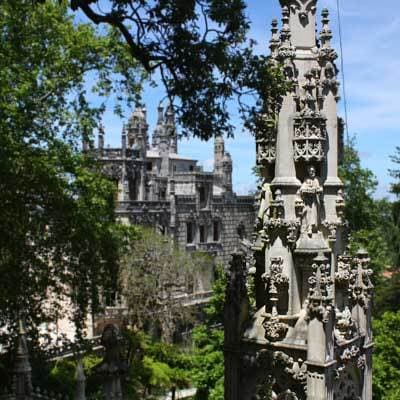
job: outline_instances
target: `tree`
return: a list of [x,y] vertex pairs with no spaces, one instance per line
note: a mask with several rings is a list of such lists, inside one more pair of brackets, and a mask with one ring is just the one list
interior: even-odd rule
[[184,129],[183,133],[206,139],[218,134],[232,134],[235,128],[229,121],[229,105],[234,98],[238,99],[239,109],[245,121],[245,126],[253,132],[265,128],[266,120],[263,115],[268,112],[272,98],[278,97],[282,94],[283,82],[280,70],[269,65],[268,57],[255,55],[253,49],[255,42],[247,39],[249,22],[246,16],[244,0],[159,0],[153,1],[133,0],[111,0],[105,7],[100,0],[70,0],[71,10],[82,11],[93,23],[111,26],[118,31],[129,46],[132,58],[140,64],[149,75],[160,77],[169,98],[174,107],[179,122]]
[[[114,185],[99,174],[95,162],[78,151],[78,141],[82,136],[90,140],[92,128],[98,124],[107,97],[116,91],[129,94],[128,100],[138,94],[142,72],[129,56],[126,46],[113,31],[99,35],[91,26],[74,23],[65,3],[50,0],[34,7],[30,0],[0,3],[0,138],[0,237],[0,326],[14,333],[19,315],[24,314],[31,329],[37,329],[42,322],[54,321],[61,315],[63,302],[70,302],[79,335],[89,307],[95,311],[99,308],[99,292],[104,288],[114,284],[112,277],[116,275],[120,243],[133,230],[115,225],[113,199]],[[90,104],[91,91],[97,93],[100,99],[96,107]],[[3,334],[0,340],[10,341],[13,335]]]
[[391,193],[395,195],[396,199],[393,203],[392,208],[392,215],[393,221],[395,228],[392,232],[392,241],[394,249],[394,258],[396,267],[399,268],[400,266],[400,170],[398,166],[400,163],[400,147],[396,147],[396,151],[395,155],[391,156],[391,161],[396,164],[397,169],[393,169],[389,170],[390,176],[395,179],[391,186]]
[[392,223],[390,214],[391,204],[386,200],[375,200],[373,196],[376,190],[377,184],[376,178],[371,170],[362,167],[356,146],[354,137],[345,147],[343,160],[340,169],[340,175],[344,184],[344,196],[346,201],[345,216],[349,224],[349,228],[351,233],[350,244],[351,251],[354,252],[361,247],[366,249],[369,253],[371,257],[371,266],[374,272],[373,280],[378,292],[382,286],[382,274],[392,263],[390,244],[388,237],[388,233],[392,227]]
[[150,229],[142,228],[140,238],[133,241],[130,249],[121,260],[121,269],[120,282],[122,290],[122,296],[126,302],[128,310],[130,324],[138,329],[143,329],[150,324],[152,328],[160,329],[163,340],[168,343],[172,343],[177,324],[186,324],[192,321],[193,308],[187,305],[188,297],[201,279],[206,275],[205,279],[209,281],[213,268],[212,260],[206,254],[196,253],[192,254],[179,250],[170,238],[157,233]]
[[339,169],[339,173],[344,185],[344,191],[346,203],[345,216],[350,225],[351,231],[359,231],[363,229],[369,229],[377,225],[379,217],[376,203],[374,202],[373,195],[376,190],[378,182],[372,171],[361,166],[360,158],[356,146],[355,138],[352,138],[345,147],[342,162]]
[[400,394],[400,348],[399,344],[400,338],[400,312],[385,312],[381,319],[374,322],[374,339],[375,345],[374,349],[373,372],[373,387],[374,399],[379,400],[394,400],[399,398]]
[[196,400],[223,400],[224,396],[224,356],[223,352],[224,340],[224,333],[222,324],[223,320],[223,313],[225,301],[226,283],[226,275],[223,266],[217,266],[216,271],[216,278],[213,284],[213,294],[209,303],[205,310],[206,320],[205,324],[200,325],[194,328],[192,335],[194,347],[193,364],[193,369],[192,373],[194,384],[197,389]]

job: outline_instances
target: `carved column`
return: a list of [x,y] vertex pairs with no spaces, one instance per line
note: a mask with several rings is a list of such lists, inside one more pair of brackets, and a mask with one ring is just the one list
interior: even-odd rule
[[224,382],[225,390],[225,400],[242,400],[240,396],[241,389],[240,386],[240,371],[241,367],[240,358],[240,342],[242,333],[243,325],[248,316],[248,303],[246,283],[246,261],[244,253],[233,253],[232,258],[227,276],[226,298],[224,312],[224,346],[225,368],[225,378]]

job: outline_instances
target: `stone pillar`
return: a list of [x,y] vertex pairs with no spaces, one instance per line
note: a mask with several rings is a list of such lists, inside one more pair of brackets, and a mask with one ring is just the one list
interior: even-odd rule
[[248,311],[248,303],[246,283],[246,262],[244,253],[234,253],[231,260],[228,274],[224,312],[224,334],[225,376],[224,385],[225,389],[224,400],[243,400],[240,396],[240,342],[244,321],[246,320]]
[[126,373],[128,367],[125,361],[121,360],[120,355],[120,343],[121,339],[118,327],[112,324],[108,324],[104,329],[101,339],[101,343],[105,349],[105,353],[103,361],[95,367],[95,374],[102,379],[105,398],[107,400],[117,400],[122,399],[121,376]]
[[32,398],[32,382],[31,373],[32,371],[29,359],[29,355],[27,341],[26,333],[24,323],[20,318],[19,323],[19,331],[17,344],[17,348],[14,367],[13,372],[13,391],[15,395],[15,400],[28,400]]
[[170,231],[172,235],[173,235],[175,231],[176,221],[176,206],[175,185],[175,181],[174,179],[170,179],[169,183],[169,187],[170,207]]
[[300,182],[296,177],[296,172],[294,162],[292,143],[293,118],[296,111],[296,106],[292,94],[289,94],[284,97],[282,107],[279,116],[278,131],[280,133],[277,138],[276,150],[277,154],[276,158],[275,177],[272,182],[273,186],[291,186],[300,187]]
[[83,366],[81,360],[79,360],[76,369],[76,380],[77,380],[75,393],[74,400],[86,400],[85,387],[86,378],[84,372]]

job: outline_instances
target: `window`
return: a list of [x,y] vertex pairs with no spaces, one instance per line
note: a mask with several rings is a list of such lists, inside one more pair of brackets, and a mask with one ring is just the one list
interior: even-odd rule
[[153,162],[147,162],[146,167],[147,171],[152,171],[153,164],[151,163]]
[[213,224],[213,241],[216,242],[220,241],[220,222],[218,221],[214,221]]
[[194,171],[194,166],[192,165],[189,166],[189,171],[192,172]]
[[199,228],[200,239],[200,243],[205,243],[206,241],[206,229],[204,225],[200,225]]
[[193,243],[194,239],[194,227],[192,222],[187,222],[186,226],[187,242],[189,244]]
[[200,208],[206,208],[207,206],[208,201],[207,200],[207,192],[205,187],[204,186],[200,186],[198,190],[199,190],[199,196]]

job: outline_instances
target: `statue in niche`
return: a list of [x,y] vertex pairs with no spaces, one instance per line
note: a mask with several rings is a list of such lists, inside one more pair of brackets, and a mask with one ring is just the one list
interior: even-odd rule
[[270,183],[265,180],[264,180],[261,191],[261,198],[259,211],[258,215],[258,219],[261,225],[262,226],[265,221],[267,221],[269,217],[270,209],[272,198],[272,193],[270,187]]
[[321,206],[321,195],[323,190],[319,179],[316,174],[316,168],[312,165],[308,165],[307,170],[308,174],[303,183],[300,189],[300,193],[304,203],[302,222],[302,227],[301,229],[302,233],[307,233],[311,237],[313,233],[316,233],[320,224]]

